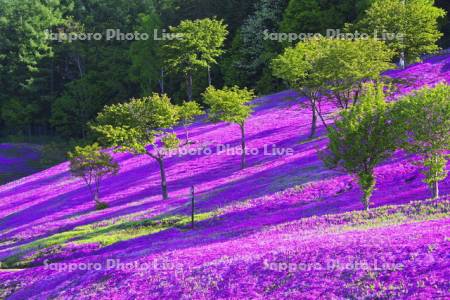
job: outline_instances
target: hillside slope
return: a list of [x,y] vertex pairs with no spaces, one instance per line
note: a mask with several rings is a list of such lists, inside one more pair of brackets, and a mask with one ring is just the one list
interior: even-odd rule
[[[405,214],[392,209],[374,216],[361,213],[344,214],[362,208],[360,201],[361,193],[354,179],[342,172],[326,169],[318,156],[318,151],[326,147],[324,128],[320,128],[320,138],[307,141],[311,116],[295,93],[288,91],[255,100],[257,109],[247,124],[248,148],[256,152],[248,157],[248,168],[240,171],[239,156],[220,152],[217,145],[228,145],[239,148],[239,129],[236,125],[197,123],[192,126],[190,134],[199,153],[170,157],[166,162],[170,197],[168,201],[161,201],[158,166],[151,158],[116,154],[122,168],[119,174],[104,181],[101,196],[111,207],[103,211],[95,211],[87,189],[80,180],[71,178],[67,163],[0,187],[0,259],[5,268],[28,268],[19,272],[0,271],[0,298],[8,296],[12,299],[79,299],[102,298],[106,299],[191,298],[274,298],[361,297],[378,295],[395,298],[401,296],[443,296],[448,287],[445,282],[449,274],[447,261],[449,228],[448,199],[430,203],[405,205]],[[400,152],[376,169],[378,184],[373,199],[374,206],[404,205],[414,200],[424,200],[430,196],[414,158]],[[390,71],[389,75],[408,80],[401,93],[445,80],[450,83],[450,56],[434,58],[401,71]],[[325,269],[290,272],[269,268],[271,262],[302,264],[324,262],[331,260],[402,263],[406,269],[389,271]],[[191,231],[187,226],[190,211],[189,190],[194,184],[197,192],[197,227]],[[134,264],[124,268],[93,267],[116,259]],[[450,193],[450,183],[448,179],[441,187],[442,195]],[[325,107],[330,121],[335,108]],[[57,263],[58,270],[46,266],[46,262]],[[61,270],[71,262],[76,270]],[[414,264],[416,257],[425,260],[424,264]],[[331,213],[340,221],[330,223]],[[287,155],[282,150],[293,149],[293,155]],[[369,225],[360,220],[375,218]]]
[[43,170],[40,168],[40,162],[41,152],[38,146],[25,144],[8,144],[2,143],[0,146],[0,185],[28,175],[35,173],[39,170]]

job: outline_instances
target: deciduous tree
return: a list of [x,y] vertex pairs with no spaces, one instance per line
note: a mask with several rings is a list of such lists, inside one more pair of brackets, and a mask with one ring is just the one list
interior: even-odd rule
[[389,105],[385,102],[384,84],[377,85],[369,84],[358,105],[353,106],[348,110],[341,111],[339,118],[332,127],[328,128],[328,136],[330,140],[329,149],[329,155],[325,156],[325,162],[330,167],[342,166],[346,171],[357,176],[360,186],[363,191],[362,203],[367,211],[370,206],[370,199],[374,190],[376,182],[374,174],[374,168],[381,162],[391,156],[396,147],[395,137],[396,133],[395,128],[388,112]]
[[210,119],[215,122],[222,121],[239,125],[241,132],[241,148],[242,152],[241,167],[243,170],[246,166],[246,150],[245,127],[245,123],[252,112],[252,108],[249,103],[255,96],[254,91],[246,88],[242,89],[236,86],[232,87],[226,87],[223,89],[217,89],[211,86],[204,92],[203,96],[206,104],[210,107],[209,114]]
[[79,177],[83,179],[93,197],[96,204],[96,208],[98,209],[107,208],[106,204],[100,201],[100,187],[102,179],[106,176],[111,175],[115,175],[119,170],[119,165],[110,154],[102,150],[98,144],[94,144],[83,147],[77,146],[73,152],[69,152],[70,166],[70,171],[74,177]]
[[185,130],[185,140],[186,144],[190,144],[188,126],[192,124],[197,116],[203,115],[203,111],[200,106],[197,102],[191,101],[193,102],[185,102],[181,105],[180,110],[180,120]]
[[[217,63],[217,59],[223,52],[223,45],[228,33],[227,25],[220,20],[206,18],[206,19],[197,20],[193,21],[189,20],[185,20],[175,27],[169,27],[173,38],[168,40],[164,48],[167,65],[170,71],[182,73],[186,79],[188,101],[192,101],[193,97],[193,93],[192,89],[193,83],[193,73],[201,69],[207,69],[210,76],[210,67]],[[211,79],[209,75],[209,84],[211,84]]]
[[380,35],[384,33],[398,35],[385,39],[390,48],[396,52],[398,58],[411,62],[418,60],[422,54],[434,53],[438,49],[437,42],[443,34],[438,31],[438,20],[446,15],[443,9],[434,6],[434,0],[375,0],[367,10],[363,19],[355,27],[372,35],[375,31]]
[[402,148],[411,153],[418,154],[422,157],[422,162],[424,167],[425,181],[429,186],[432,191],[434,199],[439,197],[439,182],[447,178],[448,172],[446,168],[448,160],[450,156],[448,152],[450,148],[450,86],[444,83],[442,83],[433,88],[426,87],[405,97],[395,104],[395,115],[398,119],[397,123],[402,128],[403,138]]
[[179,139],[172,129],[179,121],[179,107],[172,104],[169,97],[165,95],[152,94],[153,96],[137,99],[133,99],[129,102],[107,106],[100,112],[92,129],[99,134],[102,141],[116,148],[116,151],[129,152],[135,155],[147,155],[157,161],[160,169],[162,195],[164,200],[168,199],[168,194],[167,179],[165,170],[164,159],[170,151],[179,148]]

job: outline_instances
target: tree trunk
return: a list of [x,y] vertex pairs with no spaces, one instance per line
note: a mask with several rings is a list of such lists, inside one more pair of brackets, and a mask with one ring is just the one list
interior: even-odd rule
[[210,66],[209,65],[207,69],[208,71],[208,85],[210,86],[212,85],[212,81],[211,74]]
[[186,144],[189,144],[190,143],[189,136],[189,131],[187,126],[185,125],[184,124],[185,136],[186,136],[185,139]]
[[241,165],[241,169],[244,169],[246,166],[246,148],[245,131],[245,124],[242,124],[240,125],[241,129],[241,142],[242,152]]
[[311,129],[310,138],[313,138],[315,135],[317,127],[317,117],[316,104],[314,103],[312,103],[312,120]]
[[191,223],[192,229],[194,229],[195,217],[195,189],[193,185],[191,188]]
[[372,196],[376,182],[375,178],[373,174],[373,169],[366,166],[364,169],[364,171],[358,174],[359,184],[363,192],[362,202],[366,211],[368,211],[370,206],[370,200]]
[[399,66],[400,64],[401,69],[405,69],[406,63],[405,57],[405,53],[402,51],[400,55]]
[[187,91],[188,101],[192,101],[193,99],[193,82],[192,75],[190,72],[187,76]]
[[164,162],[162,158],[158,158],[157,160],[160,167],[161,180],[161,184],[163,200],[167,200],[169,198],[168,194],[167,183],[166,175],[165,171]]
[[368,196],[363,196],[363,201],[364,209],[367,211],[371,210],[370,209],[370,200]]
[[439,182],[437,181],[433,183],[433,187],[432,189],[433,195],[433,199],[438,199],[439,197]]
[[97,206],[98,205],[101,203],[100,198],[100,186],[101,178],[96,176],[95,175],[93,185],[92,192],[94,196],[94,200]]
[[164,94],[164,68],[161,68],[161,73],[160,84],[160,88],[161,94]]
[[[325,120],[321,112],[321,108],[320,110],[317,105],[317,101],[315,101],[316,104],[314,106],[316,111],[316,115],[319,116],[320,119],[325,128],[328,128],[328,125],[327,125]],[[316,116],[316,120],[317,122],[317,118]]]
[[96,204],[100,204],[100,199],[98,190],[97,189],[94,193],[94,200]]

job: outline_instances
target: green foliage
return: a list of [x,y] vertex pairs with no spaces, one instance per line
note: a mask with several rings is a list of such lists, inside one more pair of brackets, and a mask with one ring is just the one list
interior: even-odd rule
[[[259,0],[255,5],[255,12],[247,18],[233,39],[231,47],[226,56],[222,65],[222,69],[224,73],[224,80],[226,85],[236,85],[253,87],[258,86],[258,82],[263,79],[267,82],[268,78],[262,78],[262,76],[271,76],[270,72],[264,72],[267,68],[267,61],[270,61],[277,53],[281,46],[278,42],[274,41],[265,40],[265,31],[270,29],[276,31],[284,9],[288,1]],[[267,86],[260,85],[260,89],[267,89]],[[272,85],[269,87],[273,90]]]
[[[37,70],[37,65],[43,58],[52,56],[53,54],[50,43],[46,36],[45,30],[64,23],[62,5],[59,0],[53,0],[44,2],[37,0],[11,1],[6,0],[1,0],[0,3],[0,40],[2,41],[0,49],[0,72],[1,80],[12,85],[4,87],[12,91],[17,88],[25,89],[33,83],[33,75]],[[13,52],[15,55],[8,55]]]
[[197,102],[184,102],[182,106],[180,108],[180,120],[182,121],[183,125],[188,125],[192,124],[195,119],[195,117],[199,116],[203,114],[203,111],[200,106]]
[[236,86],[233,87],[226,87],[223,89],[217,89],[213,87],[208,88],[203,95],[206,105],[210,106],[209,115],[210,119],[214,122],[225,121],[223,122],[234,123],[243,126],[246,120],[252,114],[252,107],[247,103],[255,98],[254,91],[246,88],[242,89]]
[[187,127],[193,123],[196,117],[201,115],[204,113],[200,106],[197,102],[184,102],[180,108],[179,114],[180,116],[180,120],[185,129],[186,139],[186,143],[189,143],[189,132]]
[[336,122],[334,127],[330,127],[328,135],[330,141],[329,148],[330,154],[326,158],[326,163],[331,167],[342,166],[347,171],[357,176],[364,195],[362,201],[367,210],[370,205],[370,198],[375,187],[374,168],[381,162],[389,157],[396,148],[395,138],[396,132],[390,118],[388,111],[389,106],[385,101],[384,84],[377,85],[369,84],[358,105],[353,106],[348,110],[341,111],[340,117]]
[[320,114],[319,107],[319,103],[321,99],[320,94],[324,79],[321,72],[316,72],[319,68],[321,60],[326,54],[326,48],[323,48],[323,45],[327,40],[323,38],[312,38],[304,42],[300,42],[294,47],[287,47],[284,52],[274,59],[271,64],[273,75],[287,82],[291,88],[296,89],[299,93],[307,98],[311,107],[312,113],[312,118],[310,138],[315,135],[317,124],[317,114]]
[[162,48],[162,41],[156,40],[154,36],[154,31],[159,30],[162,26],[162,22],[155,9],[153,8],[149,14],[139,14],[139,23],[137,26],[137,31],[141,33],[147,33],[150,37],[148,40],[134,41],[130,48],[130,56],[132,63],[129,73],[132,79],[140,83],[141,89],[143,95],[147,95],[156,90],[156,85],[159,81],[159,89],[163,94],[161,72],[163,67]]
[[299,42],[296,46],[286,48],[283,54],[280,55],[272,61],[272,68],[274,75],[286,81],[293,88],[307,92],[309,90],[319,90],[324,80],[319,76],[323,75],[314,71],[319,67],[320,61],[325,55],[326,50],[322,47],[327,40],[323,38],[313,38],[307,40],[304,42]]
[[172,150],[177,149],[180,145],[178,137],[171,132],[173,127],[178,123],[180,118],[179,114],[180,108],[172,104],[169,97],[166,95],[153,94],[153,96],[139,99],[133,99],[129,102],[107,106],[98,115],[95,123],[90,126],[100,137],[100,140],[109,145],[116,148],[116,151],[125,152],[129,152],[135,155],[145,154],[155,159],[159,163],[161,175],[162,194],[164,199],[168,199],[167,185],[163,159],[168,154],[168,150]]
[[193,73],[201,69],[208,68],[217,63],[217,58],[224,52],[223,47],[226,38],[228,34],[227,25],[223,23],[223,20],[219,20],[206,18],[199,20],[185,20],[175,27],[170,27],[170,33],[179,38],[169,39],[164,47],[164,53],[166,57],[166,64],[170,71],[174,73],[182,73],[187,78],[187,88],[188,100],[192,101],[192,77]]
[[409,152],[418,154],[423,157],[423,163],[426,177],[425,182],[432,188],[434,197],[438,197],[438,183],[447,177],[446,165],[449,157],[448,150],[450,146],[450,86],[444,83],[442,83],[433,88],[426,87],[405,97],[400,101],[396,103],[394,111],[398,125],[403,134],[402,144],[402,148]]
[[384,42],[373,39],[362,39],[350,40],[338,39],[332,40],[323,40],[322,49],[325,53],[314,70],[323,82],[322,89],[322,94],[329,94],[331,99],[335,100],[340,108],[347,109],[351,103],[356,104],[362,89],[363,82],[370,80],[380,80],[381,73],[395,66],[391,63],[394,53],[388,49]]
[[391,49],[396,52],[399,58],[402,52],[405,53],[405,59],[409,62],[418,60],[422,54],[434,53],[438,49],[437,42],[442,35],[438,29],[438,20],[445,15],[445,11],[434,6],[434,0],[374,0],[374,2],[366,12],[364,17],[355,27],[372,35],[375,30],[379,33],[385,32],[403,35],[403,38],[390,40],[386,41]]
[[74,81],[66,85],[66,90],[62,96],[56,99],[52,106],[52,114],[50,122],[56,129],[57,133],[62,137],[70,137],[74,136],[83,138],[87,138],[87,123],[94,118],[96,114],[101,108],[101,103],[98,102],[97,94],[101,93],[89,74],[87,76],[80,80]]
[[[152,145],[156,151],[158,147],[157,142],[163,139],[179,121],[179,108],[170,102],[170,98],[166,95],[153,94],[152,96],[138,99],[133,99],[129,102],[107,106],[98,115],[95,123],[91,128],[99,134],[103,142],[111,146],[116,147],[118,151],[129,152],[136,154],[148,154],[154,156],[164,155],[157,150],[155,154],[151,150],[147,150],[147,146]],[[162,146],[168,148],[173,148],[170,144],[163,144]]]
[[51,43],[46,37],[46,30],[65,23],[63,15],[67,7],[58,0],[45,1],[35,0],[14,1],[0,0],[0,86],[0,106],[5,106],[0,121],[8,130],[16,130],[18,125],[20,131],[27,127],[30,134],[33,125],[37,123],[44,104],[40,102],[40,95],[35,90],[42,84],[41,77],[45,70],[40,64],[44,61],[54,56],[54,52]]
[[14,132],[21,131],[23,134],[25,130],[28,129],[32,122],[32,117],[37,109],[35,105],[31,104],[27,104],[20,100],[15,98],[12,98],[4,103],[1,108],[1,117],[6,125],[7,128],[14,129]]
[[[175,103],[181,103],[186,89],[189,101],[199,96],[211,82],[211,74],[217,85],[254,87],[259,93],[269,93],[281,87],[281,77],[274,77],[267,63],[282,51],[283,44],[275,41],[265,40],[263,32],[324,33],[327,28],[342,28],[345,23],[361,19],[361,14],[373,0],[260,0],[256,1],[244,0],[146,0],[138,1],[118,0],[47,0],[28,0],[20,1],[0,0],[0,101],[1,111],[0,120],[1,134],[6,136],[18,129],[22,135],[40,136],[45,135],[79,139],[88,136],[86,123],[93,120],[98,112],[105,106],[135,97],[149,96],[154,92],[170,94]],[[377,0],[370,14],[354,28],[368,31],[385,26],[387,31],[398,30],[408,33],[405,45],[409,61],[421,53],[434,52],[436,41],[440,35],[436,28],[438,19],[443,32],[448,33],[448,25],[440,10],[433,7],[431,0],[407,0],[403,11],[398,4],[403,0]],[[370,64],[360,63],[355,58],[360,56],[346,52],[346,60],[333,60],[334,72],[325,83],[330,85],[328,89],[346,101],[357,94],[360,75],[345,73]],[[47,30],[53,33],[101,33],[104,37],[100,40],[53,41],[47,38]],[[117,28],[122,33],[149,33],[149,40],[105,40],[106,29]],[[164,41],[154,39],[154,29],[161,33],[164,28],[170,28],[170,33],[184,35],[185,39]],[[366,59],[384,54],[373,44],[361,45],[365,49]],[[393,41],[388,44],[398,56],[404,45]],[[301,89],[311,96],[319,95],[307,86]],[[445,9],[449,6],[445,0],[438,0],[436,5]],[[313,110],[316,120],[319,113],[318,106]],[[448,42],[448,37],[440,42],[444,47]],[[384,60],[380,60],[379,67],[383,66]]]
[[342,0],[338,1],[328,0],[290,0],[287,8],[284,13],[283,19],[281,23],[281,28],[282,32],[295,33],[320,33],[325,34],[326,29],[341,29],[346,22],[351,22],[358,18],[361,12],[368,7],[370,0]]
[[210,107],[209,114],[209,118],[214,122],[222,121],[239,125],[241,130],[241,142],[242,152],[241,167],[242,169],[246,167],[246,152],[245,129],[245,122],[251,114],[253,110],[251,106],[248,103],[255,98],[254,91],[246,88],[242,89],[236,86],[232,87],[226,87],[220,90],[210,86],[203,95],[206,104]]
[[108,175],[115,175],[119,170],[119,166],[110,154],[102,150],[98,144],[95,144],[82,147],[77,146],[73,152],[69,152],[70,166],[70,171],[73,176],[82,178],[88,187],[93,197],[96,204],[96,209],[106,208],[108,206],[99,200],[100,185],[103,178]]
[[373,39],[363,40],[348,40],[321,38],[314,38],[298,43],[295,47],[287,48],[283,54],[272,61],[272,68],[275,76],[279,77],[288,82],[291,87],[301,90],[307,95],[309,90],[316,92],[320,90],[326,92],[329,90],[338,94],[345,91],[352,92],[364,80],[379,79],[380,73],[388,69],[393,66],[389,62],[392,57],[392,53],[386,47],[384,43]]
[[381,72],[393,66],[389,63],[393,54],[387,48],[384,43],[373,39],[363,40],[345,40],[316,37],[298,43],[296,46],[287,48],[284,52],[272,61],[273,74],[287,82],[302,95],[308,98],[313,117],[310,137],[315,135],[317,118],[318,114],[324,125],[327,126],[321,113],[320,106],[321,96],[329,94],[331,101],[336,101],[341,108],[348,108],[351,103],[356,103],[361,92],[363,82],[369,80],[379,80]]

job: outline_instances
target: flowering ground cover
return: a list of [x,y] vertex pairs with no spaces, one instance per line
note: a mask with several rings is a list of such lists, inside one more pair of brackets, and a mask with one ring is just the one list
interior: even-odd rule
[[[155,161],[143,156],[135,157],[128,154],[114,154],[121,166],[119,174],[104,181],[101,193],[102,200],[111,206],[106,210],[96,211],[87,189],[80,180],[71,177],[66,163],[0,187],[0,260],[3,268],[21,269],[0,271],[0,298],[21,299],[205,299],[241,298],[266,299],[413,298],[417,299],[444,298],[448,296],[450,215],[448,197],[435,201],[426,201],[430,196],[415,157],[399,152],[376,169],[377,187],[373,197],[374,210],[370,213],[362,212],[361,193],[354,178],[338,170],[327,170],[319,158],[319,151],[325,149],[327,143],[324,127],[319,128],[319,138],[307,141],[311,116],[295,93],[287,91],[255,100],[256,109],[246,126],[249,152],[247,169],[240,171],[240,133],[237,125],[198,123],[191,126],[190,135],[195,144],[166,160],[170,200],[161,201],[158,166]],[[450,83],[450,55],[434,58],[401,71],[390,71],[387,75],[408,80],[400,88],[399,94],[404,94],[425,85],[433,85],[444,80]],[[196,225],[194,229],[189,228],[190,207],[189,190],[194,184],[196,191]],[[328,105],[323,108],[330,123],[336,107]],[[441,185],[441,194],[449,195],[450,182],[447,178]]]

